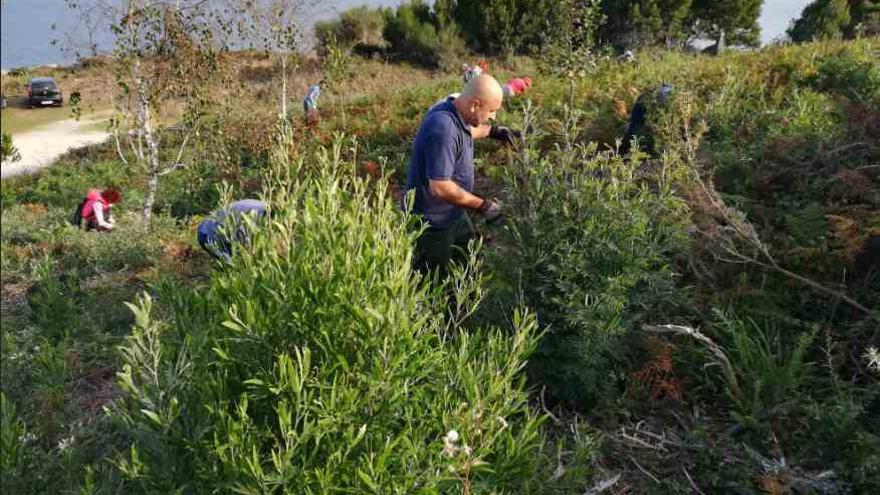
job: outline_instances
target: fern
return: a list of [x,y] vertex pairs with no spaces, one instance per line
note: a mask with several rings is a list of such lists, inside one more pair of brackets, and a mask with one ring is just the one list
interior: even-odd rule
[[798,398],[800,390],[811,376],[812,365],[806,361],[806,355],[816,336],[816,328],[801,333],[791,342],[786,341],[779,327],[772,320],[760,324],[750,319],[738,319],[736,316],[717,312],[718,325],[730,341],[730,359],[739,379],[742,389],[742,395],[736,402],[738,412],[742,418],[755,418],[768,413],[774,408]]

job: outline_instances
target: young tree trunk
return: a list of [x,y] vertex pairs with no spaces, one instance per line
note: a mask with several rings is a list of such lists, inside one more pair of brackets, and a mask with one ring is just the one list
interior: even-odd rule
[[343,129],[347,129],[347,118],[346,114],[345,101],[343,95],[337,92],[335,96],[338,102],[338,106],[341,112]]
[[282,84],[281,107],[281,114],[282,118],[286,118],[287,114],[286,106],[287,100],[287,56],[286,51],[282,50]]
[[147,86],[140,72],[140,59],[136,58],[133,65],[133,77],[137,90],[138,102],[137,121],[139,134],[147,144],[147,191],[143,205],[143,220],[145,229],[150,229],[152,209],[154,205],[160,170],[158,143],[152,129]]

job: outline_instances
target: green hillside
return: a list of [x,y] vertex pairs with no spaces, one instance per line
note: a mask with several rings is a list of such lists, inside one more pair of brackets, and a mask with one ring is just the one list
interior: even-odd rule
[[[868,37],[709,56],[645,49],[630,63],[606,56],[575,88],[569,108],[569,81],[539,74],[538,61],[524,56],[489,60],[489,72],[502,81],[528,73],[535,84],[497,113],[500,123],[526,132],[517,147],[503,147],[492,141],[476,143],[477,195],[498,198],[507,216],[504,225],[476,224],[482,240],[477,252],[443,283],[430,284],[410,271],[418,222],[398,207],[414,135],[427,108],[461,86],[460,74],[354,57],[350,82],[322,97],[318,125],[304,125],[299,98],[319,76],[315,66],[303,60],[291,82],[291,120],[277,119],[276,66],[254,54],[227,55],[223,69],[236,85],[211,88],[210,129],[185,148],[180,160],[189,166],[161,177],[152,227],[145,233],[140,218],[148,173],[133,160],[121,161],[114,142],[70,153],[41,174],[2,181],[2,486],[4,493],[582,493],[607,480],[607,493],[873,493],[880,490],[880,50],[880,40]],[[265,198],[273,205],[273,220],[224,268],[199,249],[194,229],[219,203],[247,197]],[[67,220],[90,186],[122,190],[115,231],[101,234],[74,229]],[[667,104],[651,104],[647,115],[656,153],[617,153],[636,98],[666,83],[675,88]],[[181,132],[163,127],[161,157],[174,161],[183,139]]]

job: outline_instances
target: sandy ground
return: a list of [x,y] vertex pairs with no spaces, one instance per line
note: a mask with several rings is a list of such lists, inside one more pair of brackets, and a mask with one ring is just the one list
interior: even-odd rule
[[21,157],[20,161],[13,163],[4,162],[0,168],[0,180],[19,175],[36,172],[50,165],[60,156],[72,148],[76,148],[98,143],[108,139],[109,135],[106,131],[95,129],[95,123],[101,120],[98,116],[92,116],[78,121],[71,119],[55,122],[31,131],[12,136],[14,146],[19,150]]

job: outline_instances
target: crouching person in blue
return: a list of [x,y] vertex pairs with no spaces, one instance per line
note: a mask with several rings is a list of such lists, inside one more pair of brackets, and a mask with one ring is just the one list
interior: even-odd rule
[[199,224],[197,234],[198,242],[203,249],[216,259],[228,261],[232,259],[233,244],[249,243],[250,238],[244,218],[245,214],[251,217],[256,224],[266,216],[268,208],[266,203],[253,199],[245,199],[231,203],[226,207],[217,210]]
[[465,258],[469,241],[474,237],[474,229],[466,210],[483,215],[487,222],[492,223],[501,220],[501,210],[495,202],[474,195],[474,139],[491,137],[507,143],[512,142],[509,129],[487,125],[502,105],[503,93],[501,86],[492,76],[482,74],[469,81],[460,96],[448,98],[432,107],[425,116],[414,141],[413,152],[408,169],[404,207],[425,221],[429,227],[416,242],[415,268],[423,273],[436,270],[445,278],[450,261],[459,261]]
[[620,154],[630,154],[634,139],[640,149],[649,155],[654,156],[658,155],[655,145],[653,127],[656,123],[660,109],[668,105],[674,90],[673,86],[664,83],[659,89],[641,94],[637,99],[631,111],[630,117],[620,149]]

